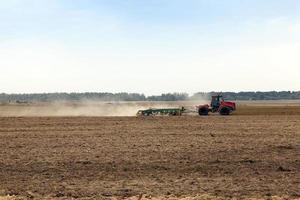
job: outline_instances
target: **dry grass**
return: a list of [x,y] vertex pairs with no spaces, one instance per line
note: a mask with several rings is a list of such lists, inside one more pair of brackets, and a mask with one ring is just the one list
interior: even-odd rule
[[238,105],[237,110],[234,114],[235,115],[269,115],[267,116],[274,115],[299,115],[300,113],[300,106],[298,105],[258,105],[244,104],[240,104],[242,105]]
[[27,198],[23,197],[23,198],[19,197],[6,195],[7,196],[0,196],[0,200],[22,200],[25,199],[24,200]]

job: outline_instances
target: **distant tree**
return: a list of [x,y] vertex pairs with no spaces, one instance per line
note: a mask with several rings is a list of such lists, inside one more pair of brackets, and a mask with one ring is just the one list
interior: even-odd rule
[[[79,101],[83,100],[106,101],[173,101],[196,100],[209,100],[211,95],[217,92],[199,92],[194,94],[190,96],[186,93],[169,93],[158,95],[148,96],[147,98],[144,94],[134,93],[104,93],[89,92],[85,93],[47,93],[25,94],[10,94],[0,93],[0,103],[11,102],[41,102],[64,101]],[[222,92],[225,99],[232,100],[281,100],[296,99],[300,99],[300,91],[271,91],[267,92]]]
[[188,100],[188,96],[189,97],[187,93],[166,93],[168,94],[164,94],[156,96],[151,96],[147,97],[147,100],[152,101],[179,101]]

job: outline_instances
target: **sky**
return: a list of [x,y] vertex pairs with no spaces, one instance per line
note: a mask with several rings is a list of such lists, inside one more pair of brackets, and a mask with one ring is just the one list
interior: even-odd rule
[[191,94],[201,91],[263,91],[300,90],[300,0],[294,0],[104,0],[0,0],[0,93],[78,92],[136,92],[148,95],[172,92],[186,92]]

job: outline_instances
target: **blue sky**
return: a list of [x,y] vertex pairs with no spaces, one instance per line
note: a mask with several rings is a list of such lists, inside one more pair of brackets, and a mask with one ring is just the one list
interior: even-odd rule
[[2,72],[0,76],[1,92],[15,93],[40,92],[75,92],[96,91],[119,92],[139,92],[147,94],[158,94],[164,92],[176,92],[219,91],[300,90],[300,80],[297,76],[300,72],[298,53],[300,49],[300,1],[294,0],[175,0],[71,0],[0,0],[0,65]]

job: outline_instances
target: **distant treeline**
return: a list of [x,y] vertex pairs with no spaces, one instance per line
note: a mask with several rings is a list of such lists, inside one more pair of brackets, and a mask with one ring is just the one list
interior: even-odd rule
[[[152,96],[145,96],[144,94],[132,93],[48,93],[26,94],[10,94],[0,93],[0,102],[15,102],[19,103],[34,102],[40,102],[63,101],[80,101],[84,100],[109,101],[176,101],[191,100],[210,99],[210,96],[218,93],[214,92],[199,92],[191,96],[186,93],[169,93],[160,95]],[[273,91],[268,92],[222,92],[225,99],[230,100],[287,100],[300,99],[300,91],[279,91],[281,92]]]
[[[267,92],[222,92],[223,97],[228,100],[295,100],[300,99],[300,91],[269,91]],[[219,94],[215,92],[204,93],[202,92],[199,92],[188,98],[191,99],[195,99],[203,97],[209,97],[214,94]]]

